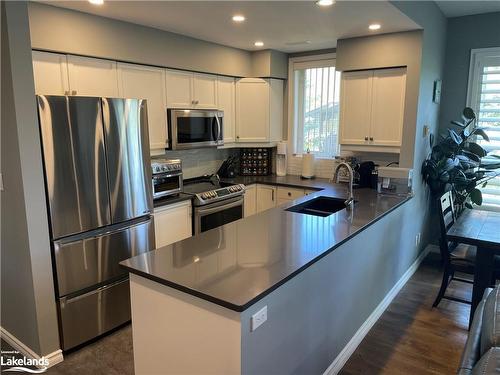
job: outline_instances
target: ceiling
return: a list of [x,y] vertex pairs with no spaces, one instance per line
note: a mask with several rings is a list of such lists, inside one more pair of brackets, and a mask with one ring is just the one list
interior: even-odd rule
[[447,17],[455,17],[478,14],[485,13],[496,12],[500,12],[500,1],[493,0],[487,1],[481,1],[471,0],[467,1],[461,0],[463,1],[436,1],[437,5],[439,6],[443,13]]
[[[53,5],[152,27],[246,50],[259,50],[253,43],[259,39],[265,43],[260,49],[274,49],[289,53],[293,52],[322,49],[336,47],[337,39],[367,35],[411,30],[421,28],[387,1],[339,1],[331,7],[319,7],[312,1],[115,1],[105,0],[104,5],[93,5],[86,1],[42,1]],[[230,19],[235,14],[243,14],[247,19],[238,25]],[[368,31],[368,25],[376,22],[383,26],[379,31]]]

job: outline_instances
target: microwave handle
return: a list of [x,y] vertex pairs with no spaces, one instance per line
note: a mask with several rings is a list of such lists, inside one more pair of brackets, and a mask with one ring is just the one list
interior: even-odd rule
[[218,117],[216,113],[216,115],[214,117],[217,124],[217,135],[215,141],[218,142],[219,142],[219,140],[221,133],[221,125]]

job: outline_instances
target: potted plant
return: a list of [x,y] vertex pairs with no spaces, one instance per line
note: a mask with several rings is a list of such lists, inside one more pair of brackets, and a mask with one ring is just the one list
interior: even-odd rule
[[489,180],[497,176],[500,165],[500,156],[496,154],[488,154],[484,148],[477,143],[476,139],[480,138],[489,142],[489,138],[484,129],[477,126],[475,112],[467,106],[463,111],[461,121],[451,121],[452,126],[447,129],[448,134],[441,136],[440,142],[433,146],[431,141],[432,150],[429,156],[423,163],[421,172],[433,195],[440,196],[447,191],[452,191],[457,205],[471,208],[475,205],[481,205],[483,201],[481,190],[477,187],[485,187]]

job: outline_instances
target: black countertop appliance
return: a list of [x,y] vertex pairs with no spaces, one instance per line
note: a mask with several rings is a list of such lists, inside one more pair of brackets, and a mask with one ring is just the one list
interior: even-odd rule
[[367,161],[359,164],[357,171],[359,175],[359,184],[358,182],[359,187],[372,187],[372,182],[371,184],[372,176],[372,172],[374,171],[375,167],[375,163],[371,161]]

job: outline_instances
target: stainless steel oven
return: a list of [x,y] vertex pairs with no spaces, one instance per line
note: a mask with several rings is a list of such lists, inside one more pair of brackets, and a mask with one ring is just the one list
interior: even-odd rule
[[179,194],[182,190],[183,184],[183,178],[181,162],[179,159],[152,159],[151,163],[152,173],[153,199],[161,198],[166,196]]
[[174,150],[189,149],[207,147],[211,147],[223,145],[223,119],[224,115],[222,111],[214,110],[184,109],[168,109],[168,126],[169,138],[171,141],[171,148]]
[[238,197],[224,200],[208,205],[194,207],[194,229],[195,235],[231,222],[243,218],[244,214],[244,199],[242,195]]

